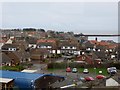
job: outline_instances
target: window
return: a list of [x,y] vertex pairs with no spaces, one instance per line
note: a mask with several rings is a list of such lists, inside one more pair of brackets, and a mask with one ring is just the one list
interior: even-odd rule
[[10,48],[7,50],[12,51],[16,51],[16,48]]
[[90,48],[86,49],[90,51]]
[[65,46],[63,46],[62,49],[65,49]]
[[70,49],[69,45],[67,48],[68,49]]
[[72,47],[72,49],[76,49],[76,47]]
[[52,48],[52,46],[47,46],[47,48]]
[[84,56],[83,55],[82,60],[85,60],[87,58]]
[[16,48],[13,48],[13,51],[16,51]]
[[98,49],[99,52],[102,50]]
[[93,51],[96,51],[94,48]]

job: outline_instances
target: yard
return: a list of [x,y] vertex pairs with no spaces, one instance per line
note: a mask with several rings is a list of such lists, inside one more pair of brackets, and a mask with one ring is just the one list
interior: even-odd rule
[[[99,70],[100,72],[101,70],[103,75],[108,75],[107,70],[106,68],[88,68],[88,70],[90,73],[99,74]],[[84,68],[79,68],[79,70],[78,68],[79,72],[83,72]]]

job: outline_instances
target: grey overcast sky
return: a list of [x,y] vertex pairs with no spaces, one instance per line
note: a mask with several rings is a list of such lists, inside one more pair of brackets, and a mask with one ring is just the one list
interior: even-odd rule
[[24,28],[28,27],[39,28],[43,28],[46,30],[65,31],[72,31],[76,33],[82,33],[80,32],[87,34],[118,34],[118,3],[116,2],[21,2],[5,2],[3,3],[2,4],[2,27],[0,28]]

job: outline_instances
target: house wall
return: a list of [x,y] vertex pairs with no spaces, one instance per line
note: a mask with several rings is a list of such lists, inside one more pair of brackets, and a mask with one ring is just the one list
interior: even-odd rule
[[84,55],[80,56],[77,58],[77,61],[83,61],[89,64],[93,64],[93,63],[92,59]]

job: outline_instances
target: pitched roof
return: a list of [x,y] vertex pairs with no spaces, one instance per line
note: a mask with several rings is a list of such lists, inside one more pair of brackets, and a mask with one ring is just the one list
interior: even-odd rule
[[[86,62],[90,64],[93,64],[93,58],[88,55],[86,53],[82,55],[77,57],[76,61],[80,61],[78,60],[82,61],[81,60]],[[87,58],[84,60],[82,58],[83,56]]]
[[105,47],[101,45],[96,45],[96,49],[101,49],[101,50],[105,49]]
[[105,53],[105,52],[100,51],[102,52],[100,52],[96,51],[93,53],[95,53],[97,57],[101,59],[106,58]]
[[89,40],[91,44],[98,44],[98,41],[94,40]]
[[42,45],[47,46],[52,46],[53,44],[54,43],[44,42],[43,43],[39,43],[36,45],[44,46]]
[[98,45],[106,46],[110,45],[108,44],[110,43],[102,41],[98,43],[100,44]]
[[93,48],[94,46],[94,44],[89,41],[87,41],[82,44],[84,44],[86,48]]
[[56,43],[56,40],[52,39],[40,39],[36,41],[38,42],[36,43],[46,43],[44,42],[49,43]]
[[110,43],[109,42],[101,41],[100,42],[95,40],[90,40],[90,43],[93,44],[104,46],[108,46]]
[[65,41],[60,41],[59,46],[77,46],[78,44],[79,43],[68,41],[70,40],[63,40]]
[[26,41],[30,44],[36,44],[37,43],[37,39],[35,38],[29,38],[31,39],[26,39]]
[[12,44],[5,44],[1,47],[3,48],[7,48],[5,49],[10,48],[17,48],[17,46]]
[[13,42],[14,41],[10,39],[5,43],[8,44],[12,44]]
[[11,60],[4,52],[0,52],[0,54],[2,58],[0,58],[1,63],[4,63],[11,62]]
[[117,45],[115,44],[112,44],[108,45],[109,50],[110,49],[113,49],[117,47]]
[[17,63],[20,62],[21,58],[18,52],[10,52],[6,55],[8,55],[8,57],[12,59],[13,60],[15,60],[13,61]]
[[40,54],[38,55],[45,53],[46,53],[47,55],[48,51],[47,49],[43,49],[39,48],[40,49],[31,49],[30,53],[33,54]]

